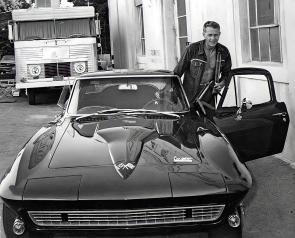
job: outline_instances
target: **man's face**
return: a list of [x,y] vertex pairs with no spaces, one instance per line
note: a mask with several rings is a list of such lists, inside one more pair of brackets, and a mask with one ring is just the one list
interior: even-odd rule
[[203,33],[204,39],[205,37],[206,43],[207,45],[213,47],[217,44],[220,36],[220,30],[215,28],[210,27],[206,27],[204,32]]

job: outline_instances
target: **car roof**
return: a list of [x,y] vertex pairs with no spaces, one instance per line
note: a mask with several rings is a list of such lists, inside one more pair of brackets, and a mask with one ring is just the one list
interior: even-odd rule
[[110,77],[115,76],[113,77],[120,76],[126,77],[131,76],[156,76],[154,75],[161,76],[172,76],[174,75],[173,71],[165,70],[138,70],[120,69],[113,69],[115,70],[107,71],[98,71],[81,75],[78,79],[94,78],[99,77],[106,77],[104,76]]

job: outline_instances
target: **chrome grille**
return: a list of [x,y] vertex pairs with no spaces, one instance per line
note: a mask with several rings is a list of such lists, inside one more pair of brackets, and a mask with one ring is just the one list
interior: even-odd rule
[[94,226],[98,227],[139,226],[158,224],[175,224],[179,223],[202,222],[214,221],[218,219],[224,210],[225,205],[211,205],[207,206],[182,207],[172,208],[148,209],[120,210],[103,210],[67,211],[28,211],[30,217],[35,224],[39,226],[65,226],[69,227],[73,226]]
[[56,76],[62,76],[67,77],[71,76],[71,72],[70,63],[68,62],[62,62],[60,63],[48,63],[44,65],[45,69],[45,77],[48,78]]

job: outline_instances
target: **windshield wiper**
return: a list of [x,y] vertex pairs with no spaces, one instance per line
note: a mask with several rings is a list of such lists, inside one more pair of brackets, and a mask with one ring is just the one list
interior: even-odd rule
[[144,114],[153,115],[163,115],[176,118],[180,118],[180,115],[170,112],[164,112],[155,110],[141,109],[120,109],[112,108],[114,109],[110,109],[98,111],[94,113],[89,114],[77,117],[75,120],[75,121],[79,122],[83,120],[87,120],[87,118],[97,117],[104,116],[108,116],[113,115],[115,116],[124,114],[125,115],[140,115]]
[[128,115],[133,114],[157,114],[173,117],[179,118],[180,116],[178,114],[171,112],[167,112],[154,110],[146,109],[127,109],[128,112],[127,113]]
[[67,37],[72,38],[78,37],[76,38],[78,38],[87,36],[85,34],[79,33],[74,33],[72,34]]
[[37,36],[30,36],[28,37],[27,37],[23,40],[47,40],[48,38],[41,37]]

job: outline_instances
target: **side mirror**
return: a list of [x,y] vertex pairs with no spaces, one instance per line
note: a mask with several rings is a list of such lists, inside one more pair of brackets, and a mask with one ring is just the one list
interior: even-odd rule
[[251,100],[247,98],[244,98],[241,103],[242,110],[243,109],[247,109],[248,110],[252,108],[252,104],[253,105]]
[[95,20],[95,25],[96,35],[100,36],[101,34],[101,27],[100,20]]
[[251,109],[253,104],[252,105],[252,101],[246,98],[244,98],[241,103],[241,105],[237,112],[236,111],[235,120],[241,120],[242,118],[242,112],[247,110]]
[[58,101],[57,104],[58,106],[64,110],[66,109],[68,101],[69,96],[70,96],[71,89],[69,85],[65,85],[63,88]]
[[8,39],[11,41],[15,40],[12,38],[14,38],[13,35],[13,26],[11,22],[9,22],[8,25]]

